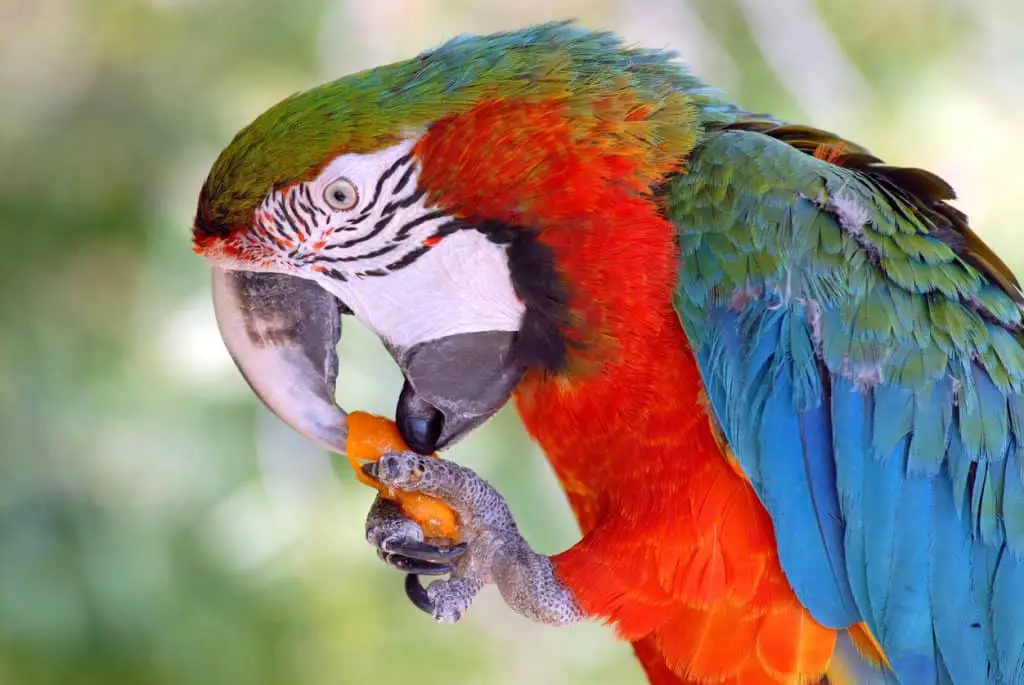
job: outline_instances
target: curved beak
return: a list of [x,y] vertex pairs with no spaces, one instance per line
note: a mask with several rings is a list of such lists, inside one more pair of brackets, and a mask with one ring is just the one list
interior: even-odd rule
[[[225,345],[248,384],[267,407],[292,428],[334,452],[344,453],[348,430],[346,414],[334,400],[338,368],[336,347],[341,335],[341,313],[347,310],[342,302],[312,281],[285,274],[227,270],[213,267],[213,292],[216,317]],[[513,353],[517,332],[484,331],[452,335],[403,348],[388,346],[406,379],[396,410],[396,423],[407,445],[424,455],[451,445],[495,414],[508,399],[525,372]]]
[[248,384],[269,409],[294,429],[332,451],[344,453],[348,430],[346,414],[334,401],[338,364],[336,348],[341,332],[341,303],[314,282],[284,274],[231,271],[213,267],[212,287],[216,319],[225,345]]
[[525,372],[513,353],[517,333],[509,331],[483,331],[453,335],[417,344],[407,349],[390,349],[406,378],[396,412],[396,423],[406,442],[417,452],[428,453],[450,446],[495,414],[509,398]]

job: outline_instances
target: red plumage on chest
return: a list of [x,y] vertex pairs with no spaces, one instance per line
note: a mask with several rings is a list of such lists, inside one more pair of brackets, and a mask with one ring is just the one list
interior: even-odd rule
[[454,215],[480,216],[530,228],[554,256],[556,269],[567,291],[569,359],[565,373],[531,372],[516,391],[516,403],[527,430],[543,448],[567,494],[585,537],[579,544],[554,559],[561,579],[574,591],[585,613],[613,622],[620,635],[633,643],[653,682],[805,682],[826,670],[836,635],[816,623],[797,601],[779,566],[771,523],[747,480],[726,455],[711,426],[703,399],[703,383],[671,302],[678,266],[673,227],[661,214],[650,189],[670,168],[646,168],[651,156],[622,142],[610,146],[587,136],[562,105],[551,101],[529,104],[494,101],[434,125],[416,147],[423,164],[422,183]]

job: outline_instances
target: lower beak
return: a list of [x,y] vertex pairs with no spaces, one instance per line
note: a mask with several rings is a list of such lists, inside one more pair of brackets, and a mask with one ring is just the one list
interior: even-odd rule
[[[224,342],[245,379],[267,407],[291,427],[334,452],[344,453],[348,430],[346,414],[334,401],[338,366],[336,346],[340,338],[343,303],[312,281],[285,274],[229,271],[213,267],[213,292],[216,317]],[[507,401],[524,372],[512,353],[517,333],[504,331],[486,331],[453,335],[402,349],[390,348],[406,379],[396,411],[396,422],[404,440],[413,449],[425,454],[451,445],[492,416]]]
[[396,411],[396,423],[405,440],[414,450],[426,454],[452,445],[495,414],[506,402],[526,371],[516,361],[513,351],[517,333],[508,331],[482,331],[454,335],[418,344],[406,350],[391,350],[406,379]]

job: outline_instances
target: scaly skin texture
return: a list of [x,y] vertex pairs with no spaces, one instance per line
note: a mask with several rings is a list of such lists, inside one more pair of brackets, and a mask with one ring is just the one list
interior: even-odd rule
[[[195,230],[196,251],[244,259],[237,246],[267,190],[310,179],[341,153],[369,153],[411,138],[428,204],[470,231],[496,223],[524,231],[549,254],[560,287],[543,293],[566,342],[567,361],[530,372],[515,393],[520,413],[560,477],[585,535],[579,544],[554,559],[555,571],[586,614],[614,623],[656,683],[802,683],[818,679],[829,667],[837,634],[812,620],[847,629],[856,645],[889,665],[900,682],[1014,683],[1024,678],[1024,500],[1024,295],[1008,270],[947,203],[953,189],[928,172],[884,166],[864,149],[823,132],[752,115],[726,102],[662,53],[625,48],[609,35],[551,24],[506,34],[458,40],[411,60],[355,75],[287,99],[245,128],[216,162],[201,195]],[[420,246],[428,251],[449,238],[439,232]]]
[[[517,391],[517,405],[528,431],[543,447],[566,491],[585,535],[580,543],[555,559],[558,575],[575,594],[584,613],[613,622],[621,636],[633,642],[650,676],[661,682],[807,682],[825,673],[836,634],[818,625],[796,600],[778,564],[770,521],[744,477],[729,464],[713,434],[703,400],[701,379],[670,299],[678,273],[672,226],[661,215],[646,188],[669,168],[651,168],[643,147],[574,149],[566,110],[554,102],[533,105],[485,103],[468,113],[437,124],[420,144],[426,187],[445,189],[440,201],[453,208],[467,207],[483,215],[539,227],[538,239],[550,247],[565,281],[572,284],[569,307],[579,347],[566,375],[531,374]],[[455,159],[463,148],[477,151],[471,159]],[[507,144],[509,135],[531,142],[527,145]],[[622,240],[621,226],[630,226],[629,240]]]
[[[433,460],[413,452],[388,453],[366,467],[377,481],[397,490],[412,491],[439,498],[450,505],[459,515],[460,530],[469,547],[456,561],[448,579],[435,581],[426,588],[424,606],[439,622],[455,622],[459,619],[485,584],[496,584],[510,608],[539,623],[550,625],[568,625],[583,617],[568,589],[556,578],[552,561],[546,556],[534,552],[520,535],[512,515],[500,494],[466,467],[445,460]],[[378,500],[367,522],[368,540],[383,551],[387,549],[387,539],[382,546],[370,537],[384,534],[396,542],[417,536],[414,523]]]

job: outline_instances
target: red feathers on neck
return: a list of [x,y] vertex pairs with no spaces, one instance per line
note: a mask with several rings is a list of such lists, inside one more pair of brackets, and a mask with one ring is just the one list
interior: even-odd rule
[[421,181],[440,205],[461,218],[482,217],[531,228],[553,254],[556,270],[568,292],[570,359],[565,373],[530,372],[517,391],[517,404],[527,430],[541,444],[560,479],[585,535],[579,544],[555,558],[557,570],[588,614],[614,622],[620,635],[636,643],[638,655],[656,682],[790,682],[820,676],[830,658],[835,632],[819,627],[798,603],[779,567],[770,520],[747,481],[724,455],[706,414],[701,376],[672,305],[678,266],[673,227],[661,214],[650,189],[675,168],[657,165],[641,138],[603,136],[617,124],[596,118],[573,119],[565,105],[555,102],[518,103],[494,101],[435,124],[415,148],[424,163]]

